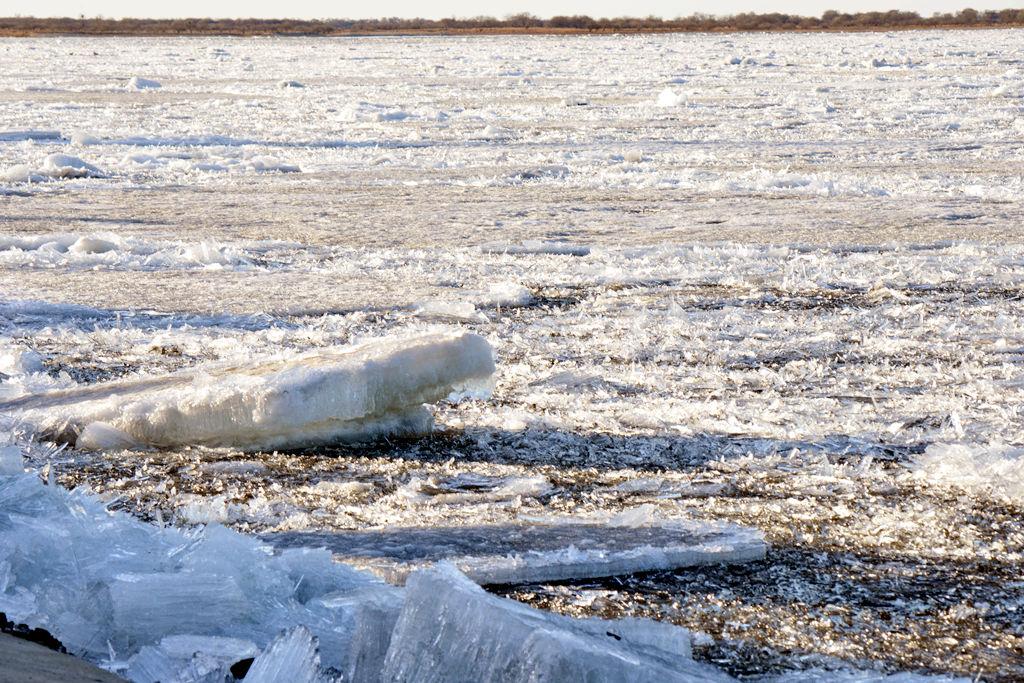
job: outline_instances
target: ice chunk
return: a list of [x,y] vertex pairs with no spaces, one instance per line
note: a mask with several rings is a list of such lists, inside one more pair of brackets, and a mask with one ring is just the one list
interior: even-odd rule
[[514,174],[514,178],[521,180],[531,180],[557,178],[564,178],[570,174],[570,170],[567,166],[555,164],[539,166],[521,170]]
[[303,88],[306,86],[300,82],[293,80],[283,80],[278,83],[280,88],[284,89],[289,88]]
[[482,306],[513,307],[525,306],[533,300],[533,296],[529,289],[519,283],[511,282],[493,283],[486,293],[477,298],[477,303]]
[[924,453],[915,459],[914,465],[919,474],[931,482],[961,488],[977,496],[1017,504],[1024,502],[1024,449],[1005,445],[957,444],[937,443],[929,446]]
[[105,175],[99,168],[76,157],[56,153],[46,156],[41,170],[43,174],[55,178],[70,178],[97,177]]
[[0,339],[0,381],[14,376],[40,372],[44,369],[41,356],[33,350],[29,349],[18,343],[7,340]]
[[504,584],[593,578],[724,562],[735,563],[762,559],[767,548],[759,531],[711,523],[670,520],[656,524],[611,526],[601,524],[551,523],[391,529],[383,531],[358,531],[334,533],[291,533],[267,534],[264,539],[280,547],[322,546],[332,551],[341,560],[370,570],[391,583],[402,585],[412,572],[444,559],[458,567],[466,576],[480,584]]
[[320,658],[317,649],[317,641],[308,629],[300,625],[281,633],[255,660],[244,679],[248,683],[277,683],[288,680],[292,683],[311,683],[318,678]]
[[23,456],[19,447],[15,446],[0,447],[0,476],[7,476],[20,475],[24,474]]
[[256,157],[249,160],[248,164],[254,171],[261,172],[270,172],[275,171],[283,173],[296,173],[301,172],[301,168],[296,165],[283,163],[273,157],[264,156]]
[[673,625],[642,618],[622,618],[611,623],[601,619],[589,619],[584,622],[584,627],[593,626],[599,631],[609,632],[629,642],[658,649],[671,656],[692,657],[691,638],[689,631]]
[[103,422],[93,422],[86,426],[78,436],[76,446],[81,449],[89,451],[134,449],[140,447],[140,443],[127,434]]
[[[44,484],[36,474],[0,475],[0,610],[30,627],[45,627],[73,653],[98,663],[117,660],[139,680],[204,680],[191,674],[206,672],[216,680],[224,681],[223,670],[273,640],[282,629],[302,625],[333,653],[328,665],[341,667],[346,657],[360,658],[352,643],[380,661],[401,602],[400,591],[332,560],[325,551],[289,551],[277,557],[256,540],[215,524],[194,532],[151,526],[122,513],[110,513],[95,498]],[[302,643],[285,639],[264,652],[268,672],[273,662],[316,662],[315,657],[280,656],[310,650],[311,636]],[[370,643],[354,632],[361,627],[383,642]],[[0,451],[3,463],[10,464],[19,448]]]
[[677,93],[670,88],[665,88],[660,93],[655,106],[662,107],[673,107],[683,104],[686,100],[685,96]]
[[488,318],[478,311],[472,302],[453,302],[435,301],[424,303],[417,307],[413,313],[417,316],[428,320],[471,323],[472,324],[486,323]]
[[632,149],[625,152],[623,156],[625,161],[631,163],[640,163],[644,160],[642,151],[638,149]]
[[84,235],[78,239],[68,247],[68,251],[75,254],[99,254],[118,250],[118,245],[114,242],[92,235]]
[[519,244],[504,242],[491,242],[481,245],[481,250],[485,253],[528,254],[540,254],[586,256],[590,254],[590,247],[583,245],[575,244],[570,242],[529,240]]
[[127,82],[127,87],[133,89],[154,89],[162,87],[161,83],[154,80],[144,78],[136,76],[134,76]]
[[54,130],[6,130],[0,132],[0,142],[7,142],[26,141],[30,140],[37,141],[44,140],[49,141],[62,139],[60,131]]
[[15,183],[28,182],[36,179],[43,180],[42,176],[35,176],[31,167],[24,164],[17,164],[0,173],[0,180],[11,183]]
[[517,498],[537,498],[552,492],[553,488],[546,476],[522,477],[483,477],[467,473],[447,478],[441,478],[434,476],[424,478],[414,477],[405,485],[398,488],[395,493],[410,504],[453,504],[466,503],[470,504],[491,501],[513,500]]
[[322,597],[310,603],[311,608],[318,608],[345,615],[342,620],[348,625],[349,639],[346,649],[341,655],[342,666],[346,680],[360,682],[378,681],[393,631],[401,612],[405,594],[402,589],[384,585],[370,585],[354,590]]
[[131,635],[129,645],[154,642],[166,634],[185,634],[198,632],[212,624],[240,621],[252,616],[252,606],[233,577],[204,572],[189,572],[180,571],[139,574],[121,574],[110,584],[110,596],[113,613],[114,626],[123,633]]
[[79,130],[71,131],[70,138],[71,143],[75,145],[89,145],[98,144],[102,141],[98,137],[86,131]]
[[0,411],[13,412],[38,429],[71,441],[85,435],[82,446],[105,446],[117,429],[116,448],[131,440],[142,445],[165,447],[193,444],[226,445],[247,448],[275,448],[387,434],[418,434],[429,430],[432,418],[422,405],[466,390],[485,391],[494,368],[490,346],[482,337],[462,332],[442,332],[433,334],[399,337],[243,365],[207,365],[161,377],[118,381],[27,396],[0,403]]
[[616,622],[593,620],[581,621],[537,610],[517,602],[490,595],[469,581],[450,564],[441,564],[429,570],[417,572],[410,576],[407,599],[392,635],[382,675],[383,681],[430,681],[455,680],[494,681],[516,680],[659,681],[725,681],[733,679],[680,653],[673,656],[663,649],[665,637],[657,637],[658,646],[645,643],[643,630],[635,629],[628,639],[616,632]]
[[254,658],[261,650],[251,641],[227,637],[211,636],[178,635],[163,638],[158,645],[142,647],[127,663],[126,676],[135,683],[166,683],[172,681],[219,681],[230,680],[232,666],[243,660]]

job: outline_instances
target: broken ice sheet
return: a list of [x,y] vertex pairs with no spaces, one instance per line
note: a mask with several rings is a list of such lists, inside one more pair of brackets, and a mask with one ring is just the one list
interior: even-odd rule
[[0,603],[9,616],[29,626],[46,628],[72,653],[98,663],[126,661],[143,673],[185,659],[182,648],[209,653],[210,647],[220,652],[209,665],[216,670],[225,651],[246,650],[233,639],[225,649],[210,641],[168,640],[169,636],[240,639],[264,646],[285,628],[301,623],[325,644],[324,665],[340,667],[349,638],[345,625],[348,606],[313,604],[318,597],[368,594],[360,589],[393,591],[370,575],[332,561],[329,552],[299,549],[274,555],[257,540],[217,525],[186,531],[147,524],[122,513],[112,513],[93,496],[44,485],[35,472],[11,476],[0,475]]
[[766,548],[760,531],[707,522],[665,522],[657,526],[646,517],[642,520],[625,520],[613,526],[594,523],[520,523],[471,526],[387,529],[382,531],[318,532],[287,532],[262,536],[278,547],[325,547],[346,563],[370,570],[390,582],[401,586],[412,571],[446,560],[478,584],[508,584],[602,577],[707,564],[743,562],[764,558]]
[[429,430],[433,420],[422,405],[465,391],[486,391],[494,366],[490,345],[481,337],[463,332],[442,332],[410,336],[396,336],[354,346],[315,351],[247,364],[210,364],[154,378],[123,380],[30,395],[0,403],[0,411],[12,413],[35,428],[88,450],[121,449],[140,446],[170,447],[195,444],[271,449],[394,434],[422,434]]
[[260,651],[256,644],[250,641],[227,637],[209,636],[177,635],[163,638],[157,645],[145,645],[128,662],[125,674],[129,679],[138,683],[155,683],[182,680],[225,680],[231,673],[231,667],[244,660],[254,658]]
[[407,598],[394,630],[384,664],[383,681],[422,681],[468,680],[481,681],[535,680],[640,681],[730,681],[730,676],[690,658],[688,633],[678,627],[641,620],[606,621],[597,619],[577,620],[553,614],[488,594],[465,577],[451,564],[441,563],[430,569],[416,572],[410,576]]

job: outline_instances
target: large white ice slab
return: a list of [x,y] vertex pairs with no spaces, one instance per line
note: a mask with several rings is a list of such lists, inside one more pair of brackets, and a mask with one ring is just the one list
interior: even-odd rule
[[[407,599],[394,631],[384,665],[382,680],[387,681],[536,681],[646,681],[664,683],[672,681],[727,681],[732,679],[721,672],[690,659],[687,633],[677,627],[638,620],[615,622],[596,619],[578,620],[538,610],[514,601],[490,595],[463,576],[453,565],[442,563],[430,569],[413,573],[409,578]],[[675,646],[679,650],[672,652],[662,648]]]
[[0,403],[0,412],[12,413],[41,431],[75,443],[80,449],[117,449],[139,446],[170,447],[195,444],[249,448],[282,448],[386,434],[414,434],[427,432],[433,422],[423,405],[461,391],[484,389],[495,368],[490,347],[482,337],[464,332],[441,332],[383,339],[354,346],[322,350],[281,359],[257,361],[247,365],[205,365],[159,377],[117,381],[31,395]]
[[594,578],[718,563],[736,563],[763,559],[766,548],[761,532],[722,524],[678,520],[673,522],[649,523],[628,527],[588,523],[547,523],[391,529],[382,531],[358,531],[329,533],[297,532],[270,534],[263,538],[278,546],[325,547],[345,562],[369,570],[392,584],[404,585],[410,573],[441,561],[449,562],[478,584],[507,584]]

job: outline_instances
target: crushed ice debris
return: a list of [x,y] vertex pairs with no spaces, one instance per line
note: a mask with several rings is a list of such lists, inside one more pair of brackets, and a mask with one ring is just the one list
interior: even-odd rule
[[949,443],[937,443],[928,446],[924,453],[916,457],[914,464],[918,473],[932,483],[963,489],[977,496],[1018,505],[1024,504],[1024,449],[999,444]]
[[209,364],[159,377],[128,379],[24,396],[0,403],[0,410],[12,413],[42,432],[85,449],[121,448],[130,445],[165,447],[200,444],[267,449],[355,439],[387,434],[422,434],[429,430],[433,420],[423,405],[465,391],[486,392],[494,366],[490,345],[480,336],[460,332],[439,333],[391,337],[350,347],[334,348],[242,364]]
[[838,669],[829,669],[814,668],[801,671],[789,671],[783,674],[771,674],[753,677],[750,680],[756,683],[972,683],[976,678],[934,674],[921,674],[913,672],[903,672],[892,674],[875,671],[844,668]]
[[569,242],[555,241],[528,240],[518,244],[509,242],[494,241],[486,243],[480,246],[481,252],[493,254],[511,254],[536,255],[543,254],[581,256],[587,256],[590,252],[590,247]]

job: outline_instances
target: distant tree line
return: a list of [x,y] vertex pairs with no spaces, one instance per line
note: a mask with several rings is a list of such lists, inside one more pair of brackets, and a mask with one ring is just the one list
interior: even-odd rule
[[423,19],[388,18],[355,20],[236,19],[168,19],[46,18],[18,17],[0,18],[0,35],[10,36],[51,35],[274,35],[320,35],[325,36],[371,34],[420,33],[578,33],[776,31],[831,31],[1024,26],[1024,9],[976,10],[967,8],[956,13],[938,13],[926,18],[915,12],[901,11],[846,13],[830,10],[815,18],[779,13],[745,13],[722,17],[700,14],[673,19],[620,17],[595,19],[586,15],[557,16],[545,20],[529,14],[516,14],[502,19],[486,16],[469,18]]

